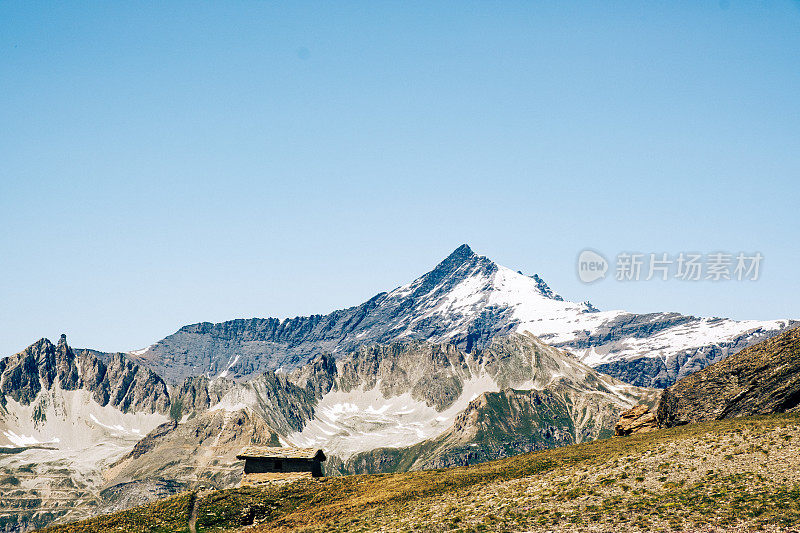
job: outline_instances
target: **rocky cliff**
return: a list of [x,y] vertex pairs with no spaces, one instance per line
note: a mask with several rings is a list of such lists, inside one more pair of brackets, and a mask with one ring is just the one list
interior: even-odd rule
[[100,406],[110,405],[124,412],[139,411],[167,413],[169,406],[169,396],[166,383],[153,372],[130,361],[122,353],[110,354],[105,362],[88,350],[75,352],[67,343],[66,336],[62,335],[57,345],[53,345],[48,339],[43,338],[16,355],[0,360],[0,397],[4,406],[9,398],[24,406],[32,404],[42,390],[52,390],[55,386],[64,391],[87,390]]

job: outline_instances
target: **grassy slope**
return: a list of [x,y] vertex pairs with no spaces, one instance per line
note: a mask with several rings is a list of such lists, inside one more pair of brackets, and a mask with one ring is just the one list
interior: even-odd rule
[[[257,526],[247,531],[357,531],[361,530],[412,531],[551,530],[640,531],[691,529],[698,526],[786,528],[800,524],[800,418],[796,414],[709,422],[528,454],[474,466],[433,471],[330,478],[262,489],[231,489],[198,496],[197,531],[227,531],[255,522]],[[184,494],[144,507],[73,524],[48,528],[47,533],[131,531],[186,531],[192,494]]]

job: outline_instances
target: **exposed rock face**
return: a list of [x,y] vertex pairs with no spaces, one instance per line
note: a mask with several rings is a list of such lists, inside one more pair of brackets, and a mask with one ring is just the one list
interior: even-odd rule
[[[485,394],[511,389],[549,394],[567,411],[570,423],[559,425],[576,443],[597,438],[604,432],[610,435],[620,413],[653,396],[655,392],[630,386],[596,372],[561,350],[548,346],[531,335],[514,334],[504,337],[498,337],[486,348],[467,353],[451,345],[439,345],[418,341],[360,348],[329,366],[321,359],[289,376],[298,386],[311,387],[316,399],[312,415],[299,431],[280,435],[290,444],[302,447],[322,447],[330,454],[345,459],[355,454],[390,445],[400,449],[444,434],[471,402]],[[498,432],[511,440],[517,437]]]
[[87,389],[100,406],[110,405],[124,411],[167,412],[169,405],[169,396],[166,384],[154,373],[129,361],[122,353],[110,354],[107,362],[103,362],[89,351],[85,350],[76,354],[66,341],[66,336],[62,335],[57,346],[43,338],[16,355],[0,360],[0,399],[6,396],[23,405],[31,405],[41,390],[52,390],[56,384],[62,390]]
[[656,419],[655,413],[651,412],[647,405],[639,405],[633,409],[623,412],[618,423],[614,426],[614,436],[625,436],[636,433],[642,433],[657,430],[658,426]]
[[336,361],[330,354],[321,354],[308,364],[292,372],[289,378],[292,382],[312,393],[317,400],[321,398],[335,386],[335,379],[338,371]]
[[748,345],[768,337],[793,324],[789,320],[765,322],[699,318],[672,313],[633,314],[620,311],[599,311],[589,303],[566,302],[537,275],[527,276],[491,262],[463,244],[430,272],[388,293],[381,293],[361,305],[327,314],[281,320],[270,318],[239,319],[216,324],[203,323],[186,326],[144,351],[129,354],[137,362],[149,367],[175,386],[189,377],[204,375],[247,379],[268,370],[293,370],[327,353],[337,359],[362,346],[412,340],[449,344],[468,353],[485,348],[495,336],[528,331],[552,345],[566,349],[587,364],[635,385],[663,387]]
[[[85,518],[98,512],[103,504],[97,492],[102,483],[101,471],[135,445],[141,437],[166,420],[170,401],[166,384],[150,370],[136,365],[120,354],[108,354],[103,360],[90,350],[72,350],[63,335],[56,346],[44,338],[19,353],[0,361],[0,444],[8,453],[0,454],[0,506],[4,510],[0,522],[0,531],[19,531],[43,526],[55,520]],[[65,495],[74,495],[70,502]]]
[[103,512],[109,512],[140,504],[201,485],[214,488],[225,488],[237,485],[242,475],[243,463],[235,458],[242,448],[250,444],[279,445],[274,432],[261,417],[246,409],[232,411],[218,409],[203,412],[180,424],[166,423],[155,429],[128,454],[114,464],[105,472],[106,486],[103,492],[104,499]]
[[214,380],[210,380],[207,376],[199,376],[197,377],[187,378],[180,387],[173,391],[173,402],[180,405],[182,413],[200,412],[208,409],[213,405],[217,404],[222,398],[228,392],[236,385],[233,381],[222,378]]
[[657,411],[657,421],[663,428],[692,422],[761,414],[796,411],[800,410],[800,328],[795,328],[743,350],[709,367],[683,379],[663,392]]
[[78,380],[74,354],[66,344],[66,337],[62,335],[57,347],[46,339],[41,339],[16,355],[0,361],[0,394],[7,395],[23,405],[29,405],[36,397],[42,388],[51,389],[57,378],[64,390],[75,390]]
[[222,401],[211,408],[229,410],[240,409],[246,406],[250,407],[273,432],[283,435],[293,431],[300,431],[313,416],[315,401],[313,393],[296,385],[290,381],[286,375],[267,372],[261,376],[244,384],[239,384],[223,397]]
[[467,354],[452,345],[438,345],[420,341],[407,343],[396,343],[386,346],[359,347],[350,357],[343,359],[336,373],[338,379],[335,383],[339,390],[347,392],[360,388],[371,389],[377,386],[384,397],[392,397],[408,392],[414,400],[421,401],[439,411],[452,404],[461,393],[464,380],[470,375]]
[[177,427],[177,421],[172,420],[160,425],[153,430],[140,440],[128,454],[115,463],[117,464],[125,460],[139,458],[157,446],[161,439],[167,435]]
[[111,354],[110,360],[106,363],[82,354],[79,358],[81,365],[82,387],[88,388],[94,392],[97,399],[103,406],[101,399],[109,398],[107,402],[125,412],[143,410],[149,412],[166,412],[170,404],[170,400],[167,387],[163,380],[153,372],[130,361],[121,353]]
[[223,378],[210,380],[206,377],[188,379],[174,395],[173,402],[180,405],[183,414],[193,416],[209,410],[233,411],[247,408],[251,414],[258,417],[275,432],[282,435],[301,430],[307,421],[312,418],[316,401],[313,390],[308,390],[293,383],[288,376],[267,370],[264,374],[247,382],[239,382]]

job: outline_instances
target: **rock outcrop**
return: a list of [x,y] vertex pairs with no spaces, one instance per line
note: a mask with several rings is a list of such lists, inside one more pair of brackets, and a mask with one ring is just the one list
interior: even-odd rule
[[625,436],[637,433],[642,433],[657,430],[658,426],[656,419],[655,413],[651,412],[647,405],[638,405],[633,409],[623,412],[618,422],[614,428],[614,436]]

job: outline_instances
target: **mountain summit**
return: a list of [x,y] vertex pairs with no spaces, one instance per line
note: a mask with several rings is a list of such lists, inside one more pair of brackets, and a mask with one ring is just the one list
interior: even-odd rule
[[467,261],[480,258],[470,247],[468,244],[463,244],[457,248],[438,265],[435,270],[440,268],[447,268],[448,265],[455,265],[456,267]]
[[363,345],[413,339],[452,344],[468,353],[486,347],[494,336],[530,332],[550,344],[565,349],[589,365],[636,385],[666,387],[679,379],[749,345],[769,337],[794,324],[791,320],[743,321],[691,317],[674,313],[635,314],[622,311],[599,311],[590,304],[565,301],[537,275],[525,276],[477,254],[464,243],[426,274],[387,293],[380,293],[361,305],[322,315],[281,320],[273,318],[240,319],[216,324],[203,323],[187,326],[147,349],[129,354],[132,359],[151,368],[172,384],[197,375],[249,378],[269,369],[293,370],[320,354],[343,354]]

